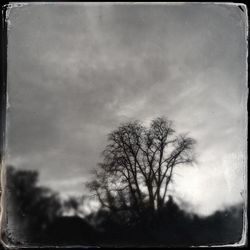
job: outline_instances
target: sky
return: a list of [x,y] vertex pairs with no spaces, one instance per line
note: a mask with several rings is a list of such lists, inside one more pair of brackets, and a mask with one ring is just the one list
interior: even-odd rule
[[84,185],[92,176],[91,172],[102,159],[101,152],[107,143],[107,134],[113,130],[122,122],[140,120],[146,124],[158,116],[164,116],[173,121],[177,133],[188,132],[190,136],[197,140],[196,150],[197,162],[194,166],[179,168],[175,176],[173,190],[177,199],[187,203],[192,210],[204,216],[231,205],[241,203],[246,195],[244,191],[246,164],[247,111],[246,107],[248,91],[247,87],[246,62],[247,45],[246,40],[247,21],[246,12],[235,5],[215,4],[90,4],[78,3],[36,4],[32,3],[21,7],[11,6],[8,23],[8,71],[7,75],[8,95],[6,164],[22,169],[30,169],[40,171],[40,184],[48,186],[64,195],[88,193]]

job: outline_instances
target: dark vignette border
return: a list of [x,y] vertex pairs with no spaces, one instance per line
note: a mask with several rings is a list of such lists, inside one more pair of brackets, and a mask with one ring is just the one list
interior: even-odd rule
[[[1,232],[0,233],[0,239],[1,241],[2,232],[2,228],[3,208],[2,204],[3,196],[3,191],[2,193],[3,187],[3,180],[2,176],[3,164],[4,156],[5,144],[5,140],[6,118],[7,96],[7,24],[8,26],[7,19],[8,1],[2,1],[1,4],[1,43],[0,56],[1,60],[0,75],[1,80],[0,83],[0,179],[0,199],[1,197],[0,212],[1,216],[0,227]],[[4,248],[3,247],[2,244],[2,240],[0,243],[0,249]]]
[[[7,51],[8,41],[7,37],[8,29],[8,7],[9,1],[1,0],[1,14],[0,12],[1,17],[0,21],[1,27],[1,40],[0,45],[1,43],[0,54],[1,61],[0,74],[0,179],[0,196],[1,200],[0,209],[0,250],[7,247],[2,245],[2,238],[1,240],[2,232],[1,223],[3,218],[2,201],[3,200],[2,193],[2,189],[3,185],[2,180],[3,180],[2,175],[2,171],[4,156],[6,137],[6,120],[7,98]],[[44,2],[44,3],[48,2],[61,3],[66,2],[70,3],[71,1],[62,0],[48,1],[31,1],[12,1],[15,3],[21,2],[34,3]],[[245,1],[215,1],[213,2],[220,3],[237,3],[241,4]],[[248,227],[246,234],[247,235],[246,242],[244,246],[240,246],[240,248],[244,248],[248,246]],[[250,29],[249,24],[249,19],[248,21],[248,35],[247,39],[248,43],[248,50],[249,48],[249,33]],[[85,246],[74,246],[73,249],[90,248]],[[72,2],[93,2],[91,1],[87,1],[75,0]],[[38,248],[42,247],[43,248],[52,248],[49,246],[37,246]],[[188,1],[193,3],[197,2],[201,2],[205,3],[206,1]],[[249,53],[247,56],[247,65],[249,65]],[[150,1],[134,1],[137,2],[152,2]],[[249,103],[249,99],[247,97],[247,108]],[[72,247],[68,246],[64,246],[64,248],[72,248]],[[250,71],[247,67],[248,77]],[[128,1],[116,1],[119,2],[130,2]],[[238,7],[244,12],[240,5]],[[247,221],[248,219],[248,210],[247,212]],[[165,1],[156,1],[159,2],[167,2]],[[248,137],[247,140],[247,147],[248,145]],[[247,8],[248,6],[246,2],[245,2]],[[249,126],[247,130],[249,133]],[[248,195],[247,197],[247,204],[248,202]],[[99,1],[92,1],[95,2],[101,2]],[[212,1],[208,1],[208,2],[212,3]],[[184,2],[182,1],[176,1],[179,2]],[[110,2],[109,0],[105,2]],[[172,0],[168,2],[173,2]],[[15,247],[12,249],[16,249]],[[249,91],[248,94],[249,97]]]

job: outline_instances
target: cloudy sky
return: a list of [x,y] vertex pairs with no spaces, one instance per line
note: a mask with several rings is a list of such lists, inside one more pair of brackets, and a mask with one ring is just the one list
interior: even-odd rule
[[187,132],[198,141],[196,150],[198,163],[191,168],[184,168],[176,173],[175,188],[176,197],[187,202],[199,213],[208,214],[225,206],[241,202],[243,193],[246,140],[246,108],[247,94],[246,71],[246,14],[239,7],[231,5],[199,4],[160,4],[156,5],[130,4],[29,4],[22,7],[12,7],[9,16],[8,49],[8,100],[7,149],[6,162],[19,168],[39,170],[41,183],[61,192],[63,195],[87,192],[83,183],[91,177],[90,171],[101,161],[100,154],[106,144],[106,135],[118,126],[121,122],[139,119],[148,124],[150,120],[158,116],[165,116],[174,121],[177,132]]

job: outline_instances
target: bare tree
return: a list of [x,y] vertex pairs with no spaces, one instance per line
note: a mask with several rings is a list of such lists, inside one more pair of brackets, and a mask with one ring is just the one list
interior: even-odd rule
[[152,121],[149,129],[137,121],[127,123],[122,125],[108,135],[108,139],[109,143],[103,152],[103,162],[99,164],[99,168],[95,172],[95,178],[92,182],[88,183],[88,187],[95,192],[101,205],[115,211],[120,210],[132,209],[138,212],[142,211],[142,209],[149,208],[154,211],[162,207],[165,203],[169,185],[173,178],[173,171],[178,166],[190,164],[194,161],[193,149],[196,141],[186,135],[176,135],[172,122],[164,118],[158,118]]

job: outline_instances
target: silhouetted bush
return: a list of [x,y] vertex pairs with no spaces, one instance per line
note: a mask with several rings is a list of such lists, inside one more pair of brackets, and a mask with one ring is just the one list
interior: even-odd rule
[[37,186],[38,178],[38,174],[36,171],[22,170],[18,170],[11,167],[7,167],[6,174],[6,201],[8,217],[5,228],[6,228],[8,236],[5,240],[11,244],[18,244],[16,243],[24,244],[40,242],[48,227],[54,220],[62,214],[61,204],[58,195],[47,188],[43,187]]

